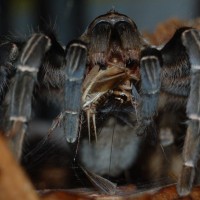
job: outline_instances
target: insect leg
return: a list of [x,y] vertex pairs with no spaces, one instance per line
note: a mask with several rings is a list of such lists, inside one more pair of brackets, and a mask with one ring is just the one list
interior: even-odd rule
[[73,41],[69,46],[66,57],[67,62],[66,67],[66,71],[65,92],[64,107],[65,111],[64,124],[64,131],[66,134],[66,138],[69,143],[74,143],[78,135],[79,127],[79,121],[81,108],[82,90],[82,84],[85,73],[87,56],[87,49],[84,43],[80,41]]
[[146,48],[148,49],[143,50],[141,59],[140,63],[141,83],[141,93],[142,91],[141,97],[142,103],[141,110],[141,114],[143,119],[151,119],[155,113],[157,109],[157,106],[158,100],[161,84],[160,76],[161,70],[162,61],[161,59],[160,52],[157,50],[153,48]]
[[15,77],[14,82],[10,89],[10,107],[8,113],[10,124],[10,129],[7,134],[12,138],[13,144],[13,149],[16,154],[16,158],[20,158],[23,139],[26,131],[27,127],[26,123],[30,120],[31,114],[32,98],[33,88],[37,78],[37,74],[43,57],[45,53],[48,49],[50,45],[50,41],[49,38],[42,34],[34,34],[26,43],[18,60],[16,66],[17,71]]
[[183,165],[180,177],[179,178],[177,188],[179,195],[184,196],[190,193],[194,181],[195,175],[195,167],[197,163],[199,155],[200,145],[200,32],[196,30],[190,29],[183,32],[182,37],[182,41],[188,52],[190,60],[191,66],[191,73],[190,92],[187,104],[186,111],[188,118],[189,118],[187,131],[184,145],[183,150]]

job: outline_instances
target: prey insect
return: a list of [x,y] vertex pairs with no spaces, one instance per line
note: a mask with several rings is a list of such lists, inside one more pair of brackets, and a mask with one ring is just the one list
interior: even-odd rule
[[[66,49],[63,49],[53,36],[35,35],[26,42],[21,54],[14,60],[19,60],[22,62],[16,65],[16,70],[14,78],[17,82],[11,87],[11,91],[9,120],[15,123],[21,122],[23,127],[26,122],[30,120],[31,112],[31,95],[36,87],[36,94],[39,95],[41,88],[53,88],[59,90],[64,90],[64,107],[63,111],[54,121],[50,130],[51,133],[62,121],[66,140],[70,143],[76,142],[78,136],[87,132],[91,143],[98,145],[106,131],[98,132],[100,128],[97,124],[97,115],[101,116],[109,111],[110,116],[109,120],[117,122],[121,120],[123,125],[118,126],[121,134],[117,140],[123,148],[120,149],[120,158],[118,163],[115,167],[120,169],[115,173],[119,173],[130,165],[135,159],[135,148],[132,146],[136,135],[142,135],[153,122],[160,112],[168,113],[172,110],[176,113],[180,108],[184,110],[183,114],[188,120],[188,125],[184,144],[182,169],[178,180],[177,189],[179,195],[183,196],[189,194],[192,188],[195,176],[195,169],[198,160],[199,144],[199,85],[200,47],[199,43],[200,39],[200,32],[192,28],[185,27],[177,30],[172,38],[161,48],[156,48],[146,41],[139,32],[135,23],[127,16],[112,10],[106,14],[99,16],[90,24],[86,30],[78,39],[69,43]],[[89,163],[80,153],[80,159],[87,169],[90,168]],[[27,86],[27,77],[26,72],[31,74],[30,89]],[[35,36],[42,38],[41,42],[31,43]],[[17,87],[20,83],[24,91],[19,93]],[[94,181],[96,175],[85,170],[86,174],[93,175],[92,181]],[[128,157],[126,154],[126,149],[131,146]],[[94,148],[86,157],[93,153],[97,153]],[[34,48],[43,49],[42,51],[34,51]],[[20,128],[21,133],[25,131],[25,128]],[[184,122],[177,120],[177,125]],[[106,171],[102,170],[98,174],[102,174]],[[122,136],[129,139],[123,140]],[[30,110],[26,111],[26,105]],[[87,131],[83,130],[86,125]],[[29,57],[33,63],[29,62]],[[159,128],[159,123],[155,125]],[[96,143],[92,143],[95,138]],[[16,101],[19,105],[15,105]],[[16,113],[15,109],[19,109]],[[95,173],[98,173],[98,168]]]
[[[122,67],[114,65],[115,66],[108,66],[108,70],[103,70],[97,65],[95,65],[88,74],[86,79],[83,82],[81,86],[80,84],[79,90],[75,90],[78,94],[82,94],[80,103],[78,105],[81,105],[81,110],[85,112],[87,117],[89,141],[91,140],[90,126],[91,117],[93,123],[95,139],[97,141],[96,121],[95,117],[96,111],[96,107],[103,101],[105,101],[108,96],[115,94],[125,96],[126,94],[130,101],[132,101],[132,98],[130,94],[126,93],[126,90],[132,90],[129,79],[133,79],[138,80],[138,78],[134,74],[132,75],[129,69]],[[57,126],[64,117],[68,119],[72,120],[72,116],[77,114],[79,118],[80,113],[80,107],[77,113],[75,108],[72,112],[68,109],[73,107],[67,102],[69,101],[65,101],[65,104],[68,108],[62,113],[58,117],[53,124],[50,130],[51,132]],[[66,126],[65,129],[66,133],[68,133],[66,136],[68,142],[74,142],[77,137],[78,129],[76,126],[72,128]],[[115,91],[116,86],[120,86],[123,91]],[[78,117],[78,119],[74,121],[78,126],[79,122]],[[119,85],[125,82],[126,80],[126,85]],[[70,93],[67,90],[66,95]],[[68,83],[65,88],[69,87]],[[76,109],[77,108],[77,104],[75,104]],[[67,125],[66,121],[64,124]],[[71,90],[71,94],[73,94]],[[69,115],[69,117],[66,116]]]

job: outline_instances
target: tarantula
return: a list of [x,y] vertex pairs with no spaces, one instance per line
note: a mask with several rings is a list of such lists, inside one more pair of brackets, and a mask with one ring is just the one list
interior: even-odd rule
[[[200,75],[199,71],[200,61],[200,31],[187,27],[178,29],[169,42],[162,47],[155,48],[145,40],[139,32],[135,23],[127,16],[113,10],[105,14],[97,17],[77,40],[71,41],[65,49],[58,43],[52,34],[34,34],[24,43],[5,42],[0,44],[1,60],[1,100],[7,94],[9,101],[7,113],[6,133],[14,139],[15,150],[20,157],[20,148],[24,134],[27,130],[27,123],[31,119],[33,95],[40,96],[43,89],[52,92],[51,98],[54,98],[55,91],[64,90],[64,110],[54,122],[50,129],[51,133],[62,121],[67,142],[74,143],[79,135],[84,134],[85,130],[81,130],[81,125],[86,123],[90,142],[94,138],[98,143],[98,121],[102,115],[110,114],[116,119],[122,120],[125,125],[131,126],[134,130],[129,134],[142,135],[160,111],[173,110],[175,114],[181,108],[188,119],[187,126],[187,132],[184,145],[182,170],[177,185],[177,190],[180,195],[187,195],[191,190],[195,175],[195,168],[198,160],[199,144],[199,89]],[[126,154],[123,159],[128,159]]]

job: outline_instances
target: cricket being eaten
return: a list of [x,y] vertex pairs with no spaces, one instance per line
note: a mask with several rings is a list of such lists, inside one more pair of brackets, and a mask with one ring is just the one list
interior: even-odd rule
[[61,125],[68,150],[65,156],[66,160],[71,160],[99,191],[110,194],[117,193],[117,185],[132,183],[138,188],[155,187],[177,182],[177,192],[182,196],[189,194],[194,184],[198,183],[198,169],[197,165],[199,148],[199,118],[200,108],[199,104],[200,78],[200,32],[196,29],[189,27],[184,27],[177,29],[169,41],[157,47],[150,44],[138,30],[136,24],[127,16],[113,10],[94,19],[83,34],[77,39],[72,41],[64,48],[57,41],[52,32],[35,33],[24,42],[11,40],[7,41],[1,41],[0,47],[1,57],[1,78],[2,126],[18,159],[32,160],[31,153],[23,159],[22,149],[25,137],[31,129],[31,123],[40,109],[45,109],[37,102],[43,102],[47,106],[46,112],[52,109],[53,105],[60,106],[61,112],[54,120],[47,134],[48,140]]

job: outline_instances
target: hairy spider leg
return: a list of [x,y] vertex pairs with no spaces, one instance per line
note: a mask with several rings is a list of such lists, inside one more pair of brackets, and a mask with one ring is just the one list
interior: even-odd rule
[[37,79],[37,75],[39,68],[41,65],[42,59],[45,54],[45,52],[49,49],[50,45],[50,39],[46,36],[42,34],[33,34],[30,38],[26,43],[18,60],[16,66],[17,71],[14,78],[14,82],[11,86],[10,91],[11,91],[10,104],[10,108],[8,112],[9,119],[10,123],[10,130],[8,131],[8,135],[11,136],[13,143],[13,149],[15,153],[17,158],[20,159],[22,150],[22,144],[23,140],[27,127],[26,123],[29,121],[31,116],[32,96],[34,85]]
[[5,41],[7,42],[2,42],[0,45],[0,82],[0,103],[1,105],[3,101],[9,87],[10,79],[14,74],[15,69],[14,68],[12,62],[16,59],[18,52],[17,44],[16,46],[13,42],[9,42]]
[[66,61],[66,76],[64,94],[65,95],[64,100],[64,132],[66,135],[66,139],[69,143],[73,143],[76,141],[79,131],[80,126],[79,128],[80,123],[79,122],[81,109],[82,109],[81,105],[82,93],[82,87],[83,79],[85,74],[87,57],[87,48],[85,44],[83,42],[79,41],[73,41],[69,46],[67,50]]
[[141,118],[144,123],[144,119],[147,122],[152,120],[152,118],[155,114],[157,110],[157,107],[160,90],[161,84],[161,67],[162,63],[161,56],[159,51],[153,48],[148,48],[144,50],[143,49],[141,56],[140,66],[141,80],[141,93],[142,104],[140,110],[141,108],[139,119],[141,116]]
[[184,196],[189,194],[192,188],[195,176],[195,167],[197,163],[199,157],[200,143],[200,33],[198,30],[190,29],[183,32],[182,36],[182,40],[183,44],[186,48],[190,59],[191,67],[191,74],[190,91],[188,100],[186,108],[186,112],[189,119],[187,131],[184,145],[183,150],[183,164],[180,177],[178,181],[177,188],[179,195]]

